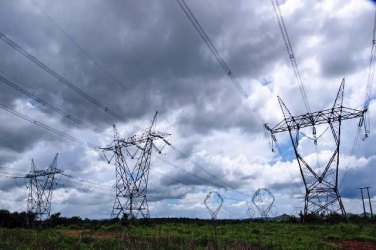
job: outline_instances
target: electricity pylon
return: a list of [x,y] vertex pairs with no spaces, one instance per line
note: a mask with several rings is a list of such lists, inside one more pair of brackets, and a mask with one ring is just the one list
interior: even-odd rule
[[[155,131],[155,126],[158,112],[156,112],[148,129],[140,135],[130,137],[126,139],[120,139],[115,126],[114,127],[114,140],[110,145],[104,148],[100,148],[104,151],[109,151],[113,152],[113,156],[110,159],[104,155],[109,164],[114,157],[115,159],[116,181],[116,193],[115,200],[110,218],[118,218],[122,213],[128,215],[129,218],[137,218],[141,216],[144,218],[149,218],[149,210],[147,200],[147,193],[148,179],[150,168],[152,150],[156,150],[160,154],[166,145],[172,145],[164,138],[171,134]],[[159,147],[155,144],[156,139],[163,142],[163,146]]]
[[57,169],[57,161],[58,155],[57,153],[52,162],[46,170],[37,170],[34,163],[34,160],[32,160],[31,165],[31,169],[29,173],[25,175],[24,179],[28,179],[27,185],[28,191],[29,189],[27,204],[27,212],[36,214],[36,220],[41,221],[46,219],[50,216],[52,196],[53,189],[56,184],[56,180],[55,175],[64,173],[62,170]]
[[[344,86],[345,80],[343,79],[336,97],[333,107],[331,108],[316,112],[303,114],[298,116],[292,116],[283,101],[278,96],[278,100],[285,119],[272,128],[265,124],[265,128],[271,133],[272,143],[278,143],[274,134],[288,131],[290,136],[294,151],[300,170],[301,176],[305,186],[305,195],[304,218],[310,212],[321,214],[340,213],[346,217],[346,213],[338,189],[338,173],[341,127],[341,121],[351,119],[360,118],[359,127],[365,125],[364,120],[367,109],[360,110],[344,107],[343,102]],[[335,145],[335,149],[328,162],[323,165],[323,172],[315,171],[304,159],[298,150],[300,130],[307,127],[313,127],[313,134],[316,134],[315,126],[324,124],[328,124],[331,131]],[[317,137],[315,136],[314,144],[317,144]]]
[[258,213],[259,211],[260,216],[266,220],[271,213],[270,213],[273,207],[274,209],[274,205],[275,197],[267,188],[259,188],[254,194],[252,197],[252,202],[257,209]]

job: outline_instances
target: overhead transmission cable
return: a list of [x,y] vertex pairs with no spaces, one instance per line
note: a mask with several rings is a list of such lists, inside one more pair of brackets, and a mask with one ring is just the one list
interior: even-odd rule
[[[246,100],[248,100],[248,95],[244,89],[240,84],[236,76],[219,52],[195,16],[189,7],[184,0],[176,0],[176,1],[188,19],[200,36],[223,70],[227,76],[231,81],[238,91],[241,96]],[[250,107],[251,112],[260,120],[262,124],[267,124],[264,120],[254,109]],[[269,142],[267,137],[265,134],[265,139]]]
[[82,126],[102,135],[107,137],[112,138],[112,136],[99,129],[88,124],[75,117],[64,111],[50,104],[46,101],[34,95],[20,86],[13,82],[7,79],[3,76],[0,73],[0,83],[2,83],[11,87],[21,93],[27,96],[37,102],[47,107],[56,113],[60,114],[61,116],[70,120]]
[[[125,90],[124,86],[120,80],[111,73],[100,63],[89,54],[79,43],[75,41],[73,37],[67,32],[58,24],[54,20],[51,16],[36,3],[36,1],[32,0],[31,0],[32,4],[49,20],[51,24],[67,38],[72,44],[76,46],[83,55],[87,58],[101,71],[114,82],[118,85]],[[142,128],[133,123],[134,122],[126,121],[130,124],[135,128],[141,130]]]
[[248,96],[244,89],[241,86],[233,72],[218,51],[196,18],[189,7],[184,0],[176,0],[176,1],[187,17],[191,23],[205,43],[220,65],[232,82],[238,91],[241,95],[243,97],[247,100]]
[[303,99],[304,104],[308,113],[311,113],[311,109],[308,100],[306,93],[298,66],[296,60],[290,40],[288,32],[286,27],[285,22],[280,9],[279,5],[278,0],[271,0],[271,1],[278,24],[279,28],[281,32],[282,36],[291,64],[296,79]]
[[[96,146],[83,140],[77,138],[67,134],[33,119],[16,111],[10,109],[5,106],[0,104],[0,108],[1,108],[9,112],[18,117],[26,120],[45,129],[58,135],[62,136],[66,138],[80,143],[95,149],[98,149],[98,146]],[[201,169],[212,178],[217,179],[217,183],[210,181],[214,186],[223,186],[229,188],[233,190],[233,188],[224,182],[219,180],[219,179],[204,168],[196,163],[192,162],[193,164]],[[17,85],[4,78],[0,74],[0,81],[10,86],[14,87],[21,92],[26,94],[34,99],[32,94],[21,88]],[[189,158],[188,156],[179,150],[175,146],[171,146],[175,151],[185,158]],[[207,179],[202,178],[192,173],[186,172],[202,180],[207,181]],[[35,99],[39,102],[44,103],[47,103],[40,99]],[[66,177],[74,178],[70,175],[65,175]],[[241,194],[246,196],[246,193],[238,192]],[[169,162],[167,162],[171,165],[177,166]]]
[[[176,182],[176,184],[179,184],[181,181],[176,178],[173,177],[167,174],[166,174],[154,169],[154,173],[155,172],[161,176],[167,177],[168,178]],[[186,170],[182,169],[184,172],[193,176],[197,179],[199,179],[206,182],[207,181],[211,182],[213,185],[214,186],[216,186],[219,184],[215,185],[213,184],[216,184],[210,180],[208,180],[197,175],[192,172],[190,172]],[[160,157],[158,158],[168,164],[173,166],[176,167],[176,165]],[[229,196],[226,196],[226,199],[242,202],[240,201],[244,201],[245,200],[237,199],[233,198]]]
[[86,179],[79,177],[75,177],[75,176],[63,173],[62,175],[69,178],[73,179],[81,183],[86,183],[86,185],[87,185],[103,189],[108,190],[114,191],[113,190],[115,189],[108,186],[101,185],[91,180]]
[[[271,2],[278,24],[282,37],[287,53],[289,57],[294,74],[299,87],[300,92],[306,109],[308,113],[311,113],[311,110],[301,76],[295,56],[291,43],[284,19],[281,12],[278,0],[271,0]],[[317,143],[316,129],[314,125],[312,130],[313,135],[315,151],[316,155],[316,164],[319,169],[320,166],[319,151]]]
[[[184,0],[176,0],[176,1],[188,19],[200,36],[211,52],[227,76],[231,81],[238,91],[241,96],[246,100],[248,100],[248,95],[242,87],[238,81],[236,76],[214,45],[213,43],[189,7]],[[251,107],[249,107],[252,113],[260,120],[262,124],[266,124],[263,118]],[[266,133],[264,138],[269,142]]]
[[[204,177],[199,176],[194,173],[187,171],[183,169],[183,171],[205,182],[210,182],[213,186],[218,187],[228,188],[231,190],[244,196],[249,196],[249,194],[246,194],[242,192],[236,190],[227,183],[223,182],[225,181],[219,180],[216,176],[212,174],[203,167],[196,163],[191,160],[193,164],[205,172],[211,178],[207,179],[203,178]],[[162,160],[162,161],[176,168],[177,169],[182,170],[177,165],[167,160],[160,157],[158,158]],[[179,154],[185,158],[189,157],[182,152],[175,149],[177,148],[174,148]]]
[[[372,36],[370,57],[368,71],[367,84],[365,96],[363,106],[363,108],[368,110],[371,99],[372,89],[374,82],[375,76],[375,72],[376,66],[375,68],[376,47],[375,49],[376,41],[376,8],[375,10]],[[360,135],[361,129],[359,125],[352,145],[350,156],[351,155],[353,155],[355,151]],[[370,130],[370,112],[367,112],[369,116],[366,116],[364,121],[362,121],[366,123],[365,129],[366,127],[365,135],[364,139],[365,138],[369,136]],[[341,190],[344,181],[347,175],[347,173],[349,166],[351,162],[350,158],[350,162],[347,164],[346,169],[339,186]]]
[[[238,91],[241,96],[246,99],[248,98],[248,95],[239,83],[235,75],[218,51],[211,40],[206,33],[189,7],[184,0],[176,0],[179,6],[183,11],[186,16],[207,46],[215,58],[232,82]],[[298,79],[299,87],[303,97],[303,99],[308,111],[310,112],[310,109],[308,101],[300,75],[290,42],[287,33],[286,27],[284,27],[285,32],[284,41],[287,39],[285,44],[288,49],[288,53],[292,56],[294,72]],[[254,110],[251,110],[262,122],[264,124],[266,123],[262,117]],[[185,154],[175,148],[172,148],[179,153],[185,158],[188,158]],[[283,24],[284,22],[282,16],[280,16]],[[203,168],[202,168],[205,172],[207,171]],[[245,196],[247,194],[241,193]],[[209,175],[213,177],[210,173]],[[317,154],[317,147],[316,152]]]
[[2,168],[1,169],[0,176],[9,177],[19,177],[19,176],[23,174],[21,173],[10,170],[6,170]]
[[[92,192],[100,194],[109,195],[107,196],[112,196],[114,195],[103,191],[108,191],[100,187],[89,185],[82,183],[82,182],[70,179],[63,179],[65,180],[61,180],[61,182],[69,183],[73,185],[73,189],[74,188],[81,192]],[[75,186],[78,185],[80,186]],[[61,186],[64,187],[66,186]]]
[[[181,170],[187,174],[189,174],[196,178],[196,179],[200,180],[204,182],[208,182],[215,187],[219,187],[223,186],[223,183],[218,181],[218,179],[217,178],[213,178],[217,181],[213,181],[211,178],[207,179],[198,175],[197,175],[194,173],[178,167],[177,165],[163,158],[159,157],[159,159],[171,166],[172,166],[177,169]],[[167,177],[177,182],[178,183],[182,182],[180,181],[175,178],[163,173],[159,172],[159,174]],[[226,185],[225,185],[226,187],[228,186]]]
[[14,110],[10,109],[7,107],[1,104],[0,103],[0,108],[1,108],[18,117],[28,121],[51,132],[66,138],[67,139],[74,141],[94,149],[98,149],[99,147],[93,144],[81,139],[79,139],[75,137],[63,132],[45,124],[31,118]]
[[112,109],[103,104],[69,81],[55,71],[50,68],[34,56],[29,53],[25,50],[19,45],[2,33],[0,31],[0,39],[5,43],[36,65],[50,75],[56,79],[60,82],[68,87],[79,95],[86,99],[99,108],[107,113],[121,121],[125,120],[124,117]]
[[91,56],[79,43],[74,40],[72,36],[67,33],[62,27],[55,22],[51,16],[47,14],[47,12],[40,7],[34,0],[31,0],[32,4],[49,20],[54,27],[58,30],[73,44],[78,48],[80,52],[84,55],[99,69],[109,77],[116,83],[120,86],[123,87],[119,79],[118,79],[114,76],[109,71],[105,69],[105,67]]
[[[224,60],[198,21],[195,17],[190,9],[184,0],[180,1],[182,2],[177,1],[179,5],[187,16],[190,21],[200,35],[223,69],[227,75],[234,84],[237,89],[242,96],[247,99],[248,97],[245,91],[241,86],[230,68]],[[122,86],[119,80],[117,79],[110,73],[87,52],[59,25],[54,21],[52,17],[48,15],[46,11],[44,11],[34,0],[30,0],[33,4],[53,25],[57,29],[69,40],[92,62],[108,76],[112,78],[115,82]],[[139,126],[135,126],[139,128]]]
[[[74,85],[63,77],[47,66],[35,57],[26,51],[19,45],[0,32],[0,39],[46,72],[70,88],[78,94],[85,98],[95,105],[99,108],[107,112],[121,121],[123,117],[118,114],[118,113],[107,107],[86,93],[81,89]],[[204,40],[207,45],[227,75],[232,81],[235,86],[241,95],[245,98],[249,97],[244,90],[240,85],[232,71],[221,56],[201,26],[198,22],[189,8],[183,0],[177,0],[179,4],[200,35]],[[34,6],[35,4],[49,20],[78,47],[84,54],[98,66],[103,70],[108,73],[105,69],[91,57],[78,43],[74,42],[73,38],[71,37],[58,25],[38,6],[33,2]],[[37,125],[42,125],[42,123],[33,120],[33,119],[20,116],[12,111],[3,106],[6,110]],[[62,131],[58,131],[50,127],[48,129],[44,127],[46,129],[51,131],[51,129],[55,130],[55,133],[60,134],[58,133]],[[64,137],[69,136],[66,133]],[[98,148],[96,146],[92,145],[94,148]],[[76,138],[77,140],[81,140]],[[136,127],[140,128],[139,126]]]
[[63,188],[68,188],[68,184],[70,184],[69,188],[76,190],[79,192],[84,193],[93,193],[110,196],[113,196],[113,194],[102,192],[99,190],[95,190],[95,189],[90,187],[84,186],[78,182],[67,179],[63,180],[60,180],[60,183],[57,184],[58,187]]
[[[366,95],[364,104],[364,108],[368,110],[369,106],[371,100],[372,88],[374,83],[375,77],[375,67],[376,47],[375,49],[376,41],[376,11],[375,9],[374,19],[373,34],[372,39],[372,43],[370,57],[368,73],[367,86],[366,91]],[[370,129],[370,114],[368,111],[368,117],[367,122],[366,120],[368,129]],[[370,131],[366,131],[366,133],[369,132]]]

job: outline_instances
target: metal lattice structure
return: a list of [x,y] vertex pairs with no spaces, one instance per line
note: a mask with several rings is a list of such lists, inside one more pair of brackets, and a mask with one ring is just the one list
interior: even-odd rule
[[[272,128],[265,124],[265,128],[271,133],[272,143],[278,143],[275,134],[288,131],[294,150],[295,155],[305,187],[305,194],[304,217],[310,212],[321,214],[340,213],[346,217],[346,213],[338,190],[338,172],[341,131],[341,125],[342,121],[356,118],[360,118],[358,126],[363,126],[367,109],[360,110],[344,107],[343,102],[344,88],[345,80],[343,79],[336,97],[334,104],[331,108],[316,112],[296,116],[292,116],[283,101],[278,97],[279,103],[285,119]],[[335,148],[328,162],[323,165],[323,170],[319,172],[314,170],[304,159],[300,152],[298,151],[300,130],[307,127],[313,127],[313,134],[316,134],[315,126],[327,123],[332,133]],[[317,144],[317,139],[315,135],[314,143]]]
[[249,218],[254,218],[256,215],[256,210],[254,208],[254,204],[251,202],[247,201],[247,211],[246,211]]
[[363,213],[365,218],[367,216],[365,204],[364,199],[363,190],[365,190],[366,188],[367,192],[369,205],[371,218],[373,217],[373,213],[371,199],[369,191],[369,189],[372,187],[368,186],[366,187],[362,187],[358,188],[361,192],[362,203],[363,207]]
[[261,217],[266,218],[269,216],[274,204],[275,198],[271,191],[266,188],[261,188],[256,191],[252,197],[252,202],[257,209]]
[[[111,215],[111,218],[119,218],[120,215],[126,214],[130,218],[137,218],[141,217],[145,218],[149,218],[149,210],[147,200],[147,191],[152,151],[155,150],[160,154],[166,145],[171,145],[165,138],[171,134],[155,131],[155,126],[158,112],[156,112],[150,126],[145,132],[140,135],[130,137],[126,139],[120,139],[115,126],[114,127],[115,136],[113,142],[108,146],[104,148],[101,148],[104,152],[109,151],[114,153],[110,160],[105,156],[109,164],[113,158],[115,159],[116,181],[116,192],[115,199]],[[162,141],[163,145],[158,147],[155,143],[157,140]]]
[[56,184],[56,180],[55,176],[64,172],[61,170],[57,169],[57,161],[58,155],[57,153],[52,162],[46,170],[37,170],[34,163],[33,159],[31,163],[31,168],[30,172],[23,177],[23,178],[28,180],[27,185],[28,191],[27,210],[28,212],[36,214],[36,220],[41,221],[46,219],[50,216],[52,197],[53,189]]
[[216,219],[224,200],[223,199],[219,192],[215,191],[210,191],[207,195],[204,200],[204,203],[210,214],[212,218],[212,220],[216,220]]

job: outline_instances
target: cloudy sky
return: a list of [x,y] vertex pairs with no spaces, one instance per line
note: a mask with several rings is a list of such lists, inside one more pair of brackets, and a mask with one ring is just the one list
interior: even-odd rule
[[[273,125],[283,119],[276,96],[281,97],[292,113],[296,115],[306,112],[281,36],[270,2],[266,0],[245,1],[203,0],[186,0],[192,11],[248,95],[248,99],[242,97],[222,69],[176,2],[172,0],[141,1],[99,0],[50,1],[44,0],[2,0],[0,11],[0,32],[111,111],[116,112],[118,117],[104,111],[44,71],[4,42],[0,41],[0,76],[13,82],[29,93],[88,125],[82,127],[0,81],[0,104],[65,133],[95,145],[104,146],[111,144],[112,124],[116,124],[121,136],[125,138],[141,132],[147,127],[155,112],[159,111],[157,130],[172,134],[168,139],[179,151],[166,147],[161,155],[153,154],[150,171],[148,191],[150,213],[152,217],[173,216],[208,218],[209,214],[202,202],[210,190],[218,190],[225,200],[218,218],[246,218],[247,205],[256,189],[266,187],[273,192],[278,213],[295,214],[303,205],[303,185],[287,134],[278,135],[279,152],[273,152],[264,136],[263,121]],[[362,0],[343,1],[339,0],[281,0],[281,7],[312,111],[328,108],[332,105],[342,78],[346,79],[344,105],[348,107],[361,108],[365,100],[375,6],[370,1]],[[15,211],[26,210],[27,190],[22,180],[13,180],[12,176],[23,176],[29,171],[32,158],[39,169],[45,168],[59,152],[58,167],[76,178],[62,177],[53,197],[52,213],[61,212],[63,216],[78,216],[92,218],[109,218],[114,201],[115,166],[105,162],[99,151],[50,132],[1,109],[0,116],[0,208]],[[343,122],[340,173],[340,189],[347,211],[357,213],[362,210],[358,186],[374,185],[376,156],[374,129],[375,103],[370,102],[371,136],[365,141],[359,140],[355,152],[351,151],[358,120]],[[326,126],[318,128],[320,135],[318,161],[322,164],[327,158],[332,140]],[[309,161],[316,162],[311,139],[302,136],[300,149]],[[93,132],[86,127],[96,128],[111,136]],[[375,186],[370,193],[376,200]]]

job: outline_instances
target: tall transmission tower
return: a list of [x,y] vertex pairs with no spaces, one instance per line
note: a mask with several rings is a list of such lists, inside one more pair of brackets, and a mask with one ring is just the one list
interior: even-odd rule
[[[154,150],[160,153],[166,145],[172,145],[164,138],[171,134],[155,131],[155,126],[157,119],[158,112],[156,112],[148,129],[140,135],[130,137],[126,139],[121,139],[114,124],[114,140],[108,147],[101,148],[104,152],[109,151],[114,153],[111,158],[106,157],[105,153],[104,155],[109,164],[114,157],[115,159],[116,181],[116,196],[111,215],[111,218],[118,218],[122,213],[128,215],[129,218],[139,218],[137,217],[149,218],[149,210],[147,200],[147,196],[148,178],[150,169],[151,155]],[[156,145],[157,140],[161,141],[162,145]]]
[[262,218],[266,219],[270,215],[272,210],[275,210],[274,206],[275,196],[266,188],[261,188],[256,191],[252,197],[252,202],[256,208]]
[[57,182],[55,176],[64,172],[57,168],[57,161],[58,155],[57,153],[52,162],[47,169],[43,170],[37,170],[34,163],[32,159],[30,172],[23,177],[26,180],[28,180],[27,184],[28,191],[27,210],[28,212],[36,214],[36,220],[41,221],[46,219],[50,216],[52,196],[53,189]]
[[[278,143],[275,134],[288,131],[294,150],[295,156],[297,160],[305,187],[305,192],[304,219],[309,212],[324,214],[337,213],[339,212],[346,217],[346,213],[338,189],[338,173],[341,127],[341,121],[351,119],[360,118],[358,126],[367,126],[364,122],[364,117],[367,109],[360,110],[349,108],[343,106],[343,97],[345,80],[343,79],[336,97],[333,107],[331,108],[316,112],[311,112],[293,117],[279,96],[278,100],[285,119],[272,128],[265,124],[265,127],[270,133],[273,143]],[[328,124],[333,137],[335,149],[327,163],[316,170],[309,165],[298,150],[300,130],[304,128],[317,126],[324,124]],[[318,143],[316,138],[315,143]]]

